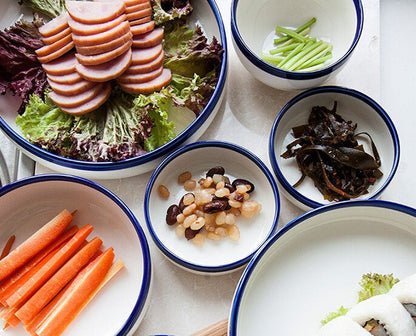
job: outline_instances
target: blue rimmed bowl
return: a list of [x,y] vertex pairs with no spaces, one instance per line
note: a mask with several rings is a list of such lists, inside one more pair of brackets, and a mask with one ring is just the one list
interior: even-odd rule
[[[334,1],[318,0],[284,0],[280,1],[262,0],[253,1],[249,0],[233,0],[231,6],[231,32],[237,54],[241,62],[254,77],[269,86],[282,90],[303,89],[318,86],[337,74],[350,58],[360,38],[363,27],[364,15],[361,0],[338,0]],[[309,35],[330,42],[333,46],[331,59],[325,63],[325,67],[314,71],[288,71],[280,69],[260,59],[262,52],[267,52],[273,48],[274,30],[277,25],[289,28],[297,28],[313,17],[317,19]]]
[[[82,336],[91,335],[123,336],[132,335],[139,325],[144,315],[148,305],[151,287],[152,269],[148,244],[142,228],[134,215],[129,209],[115,194],[98,184],[86,179],[70,175],[52,174],[45,174],[23,179],[0,188],[0,246],[4,246],[7,239],[12,235],[17,236],[13,248],[18,245],[58,213],[65,208],[70,211],[77,210],[72,223],[81,227],[89,222],[95,228],[89,237],[99,236],[103,242],[103,250],[113,246],[116,259],[121,259],[124,263],[124,268],[108,283],[76,318],[65,331],[69,334]],[[12,336],[23,336],[28,334],[21,325],[6,332]]]
[[[257,250],[273,233],[277,226],[280,208],[279,194],[276,183],[271,173],[262,161],[249,151],[237,145],[231,143],[215,141],[202,141],[187,145],[173,152],[159,165],[152,175],[147,186],[144,201],[144,209],[146,221],[149,231],[155,243],[162,253],[176,264],[188,270],[199,273],[212,274],[220,274],[232,271],[246,264]],[[202,247],[196,246],[185,238],[176,236],[174,226],[167,225],[166,220],[167,209],[173,204],[178,204],[182,196],[186,193],[182,185],[178,183],[178,176],[185,171],[191,172],[193,178],[197,181],[202,178],[209,169],[221,165],[225,170],[225,175],[230,177],[231,181],[236,178],[246,179],[254,184],[255,189],[250,198],[261,204],[261,211],[252,219],[236,217],[236,223],[240,231],[240,238],[236,241],[226,238],[216,241],[206,239]],[[157,191],[160,185],[166,186],[170,192],[169,199],[163,199]]]
[[[364,200],[353,202],[344,202],[328,205],[309,211],[290,222],[264,244],[246,268],[235,291],[229,319],[228,336],[268,335],[299,335],[312,334],[316,335],[321,326],[321,322],[329,313],[337,311],[342,306],[351,307],[357,303],[358,285],[363,274],[369,273],[392,274],[400,280],[416,272],[416,210],[401,204],[377,200]],[[302,323],[293,324],[302,316]]]
[[[337,86],[324,86],[302,92],[287,103],[281,110],[277,116],[272,127],[269,142],[269,157],[283,195],[296,205],[306,211],[329,203],[314,185],[313,180],[307,177],[297,188],[292,187],[301,177],[295,158],[285,159],[280,156],[286,151],[286,146],[294,140],[292,127],[300,125],[307,124],[308,117],[313,106],[320,105],[332,110],[335,100],[337,103],[336,112],[345,120],[357,124],[356,133],[367,132],[371,137],[378,151],[381,162],[380,169],[384,175],[368,188],[368,193],[356,199],[378,199],[392,180],[398,167],[400,155],[400,147],[399,138],[393,122],[386,112],[378,103],[368,96],[356,90]],[[363,145],[366,153],[373,154],[370,141],[365,137],[357,137],[359,144]]]
[[[2,96],[0,100],[0,128],[9,139],[26,154],[31,158],[45,166],[60,173],[67,173],[93,179],[110,179],[127,177],[145,173],[154,169],[166,155],[181,145],[195,141],[204,133],[214,118],[219,109],[225,93],[225,85],[228,63],[226,34],[220,11],[214,0],[195,2],[190,24],[200,24],[209,40],[214,36],[222,45],[224,52],[222,56],[222,62],[216,87],[205,108],[196,118],[193,112],[181,110],[179,116],[170,116],[175,122],[176,137],[167,143],[154,150],[136,157],[115,162],[92,162],[69,159],[44,150],[34,145],[25,139],[15,122],[20,102],[18,98],[11,95]],[[17,0],[5,0],[0,3],[0,9],[9,14],[0,17],[0,29],[10,26],[19,17],[20,7]]]

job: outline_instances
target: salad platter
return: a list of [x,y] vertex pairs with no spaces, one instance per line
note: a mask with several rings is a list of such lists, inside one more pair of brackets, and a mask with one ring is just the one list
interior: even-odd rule
[[[240,269],[228,274],[212,277],[188,272],[171,263],[150,239],[151,235],[145,226],[144,205],[144,192],[151,175],[151,171],[132,176],[114,176],[109,179],[101,175],[91,174],[90,177],[118,195],[134,213],[142,227],[148,240],[153,269],[152,284],[152,291],[147,311],[134,335],[145,335],[166,334],[179,336],[192,334],[229,316],[233,302],[234,294],[244,270]],[[415,186],[411,168],[413,161],[411,149],[412,138],[411,121],[414,117],[406,107],[407,98],[396,101],[388,90],[394,90],[393,79],[400,74],[383,64],[383,74],[381,70],[380,49],[388,43],[401,41],[398,37],[389,35],[389,42],[382,41],[381,31],[385,33],[388,26],[380,17],[380,6],[393,7],[384,0],[363,1],[365,21],[361,39],[351,60],[339,74],[328,84],[344,86],[361,91],[380,102],[396,124],[402,146],[402,156],[407,159],[400,165],[393,181],[383,194],[382,199],[394,201],[416,207],[416,202],[413,196]],[[218,102],[218,111],[209,126],[197,136],[202,140],[216,139],[238,144],[252,151],[272,170],[268,157],[268,144],[271,127],[277,113],[288,101],[299,93],[298,91],[281,91],[268,87],[255,79],[242,65],[237,56],[232,43],[227,43],[227,78],[223,94],[223,100]],[[281,209],[279,219],[279,229],[304,212],[281,196]],[[223,21],[226,38],[230,41],[230,14],[229,1],[217,0],[218,11]],[[9,167],[13,167],[13,147],[5,136],[1,134],[0,142],[3,153],[8,153],[7,160]],[[323,307],[314,322],[318,326],[323,315],[337,308],[337,304],[349,304],[341,297],[339,302],[333,302],[332,306]],[[9,25],[20,15],[7,8],[1,15],[1,20]],[[54,167],[37,163],[35,174],[56,172]],[[192,0],[196,7],[201,6],[205,11],[208,1]],[[7,105],[17,110],[18,104],[12,99],[8,98]],[[403,276],[411,273],[406,271],[403,264],[396,275]],[[349,282],[349,286],[355,286],[359,279],[355,277]],[[381,81],[383,75],[388,77],[382,85]],[[399,251],[405,253],[408,244]],[[411,81],[411,76],[403,76],[406,80]],[[409,9],[415,6],[407,1]],[[0,334],[8,335],[6,331],[1,331]],[[319,261],[313,260],[319,267]]]

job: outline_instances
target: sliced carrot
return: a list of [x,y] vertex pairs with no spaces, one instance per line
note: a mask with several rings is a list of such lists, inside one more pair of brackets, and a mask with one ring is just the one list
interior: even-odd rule
[[29,299],[15,314],[23,323],[27,324],[41,311],[43,307],[47,305],[68,282],[87,264],[99,249],[102,244],[102,240],[97,237],[89,242],[70,259],[38,290],[32,295]]
[[109,248],[103,253],[85,267],[77,276],[72,284],[67,290],[45,320],[36,331],[37,336],[60,336],[67,327],[79,313],[85,305],[85,303],[102,282],[111,267],[114,257],[114,253],[112,248]]
[[57,253],[22,286],[6,300],[7,305],[11,307],[17,306],[26,300],[50,278],[67,260],[71,258],[93,229],[92,225],[88,224],[79,229],[79,230],[68,242],[61,247]]
[[5,245],[2,251],[0,258],[0,260],[4,258],[4,257],[8,255],[15,240],[15,235],[12,235],[8,240]]
[[0,285],[0,294],[6,290],[14,283],[33,267],[37,264],[46,256],[53,250],[64,243],[72,237],[78,230],[78,226],[71,226],[64,231],[55,241],[44,249],[33,258],[29,262],[19,269],[9,277],[6,279],[4,279]]
[[6,323],[7,324],[13,327],[16,327],[20,322],[20,321],[15,315],[15,314],[18,309],[18,308],[5,307],[0,313],[0,318],[4,320]]
[[58,237],[61,232],[66,228],[71,221],[73,217],[68,210],[64,209],[55,217],[47,223],[40,229],[4,258],[0,262],[0,280],[4,279],[11,274],[17,269],[25,264],[29,260]]

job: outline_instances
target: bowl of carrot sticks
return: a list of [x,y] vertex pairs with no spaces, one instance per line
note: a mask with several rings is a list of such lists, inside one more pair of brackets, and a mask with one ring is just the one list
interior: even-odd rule
[[0,189],[0,322],[4,335],[18,336],[23,335],[51,336],[68,335],[109,335],[131,335],[138,326],[145,312],[150,289],[151,269],[149,247],[141,227],[134,215],[122,201],[110,191],[98,184],[86,179],[69,175],[45,174],[22,179]]
[[360,38],[363,27],[364,15],[361,0],[339,0],[335,1],[317,0],[284,0],[278,1],[260,0],[256,1],[246,0],[233,0],[231,6],[231,30],[236,52],[241,62],[253,76],[268,86],[283,90],[304,89],[318,86],[336,75],[349,60]]

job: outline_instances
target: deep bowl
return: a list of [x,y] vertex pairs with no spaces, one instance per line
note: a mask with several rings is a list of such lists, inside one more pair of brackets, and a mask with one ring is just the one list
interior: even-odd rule
[[[128,177],[144,173],[153,170],[169,152],[181,145],[197,140],[209,126],[219,109],[224,95],[225,84],[227,69],[227,44],[225,30],[220,12],[214,0],[195,1],[191,24],[199,22],[208,38],[215,36],[222,45],[224,50],[220,72],[217,85],[209,101],[203,111],[193,120],[188,117],[176,123],[177,136],[167,143],[154,150],[136,157],[115,162],[89,162],[66,158],[46,151],[32,144],[23,137],[15,122],[20,100],[11,95],[2,96],[0,100],[0,128],[11,141],[32,159],[51,169],[60,173],[66,173],[94,179],[108,179]],[[7,27],[19,18],[20,10],[17,0],[5,0],[0,3],[0,10],[9,15],[3,15],[0,21],[0,28]]]
[[[241,62],[253,76],[267,85],[281,90],[303,89],[318,86],[337,74],[346,63],[352,54],[360,38],[363,27],[364,15],[361,0],[338,0],[334,1],[316,0],[285,0],[281,1],[263,0],[254,1],[248,0],[233,0],[231,7],[231,28],[233,40],[237,54]],[[330,42],[333,46],[332,58],[325,63],[325,67],[314,71],[288,71],[280,69],[260,59],[262,52],[268,52],[273,46],[274,29],[277,25],[289,28],[299,27],[313,17],[317,19],[311,30],[311,36]]]
[[[97,295],[67,328],[66,333],[73,335],[99,335],[116,336],[132,335],[137,328],[145,313],[149,301],[151,280],[151,262],[148,244],[142,228],[134,215],[128,208],[115,194],[96,183],[86,179],[69,175],[47,174],[26,178],[9,184],[0,189],[0,246],[4,246],[7,239],[13,234],[17,237],[13,247],[17,246],[50,219],[65,208],[70,211],[77,210],[72,223],[81,227],[89,222],[94,228],[88,239],[97,236],[103,240],[103,249],[114,247],[115,259],[121,259],[125,266]],[[21,325],[15,328],[8,328],[7,334],[13,336],[22,336],[28,334]]]
[[[276,183],[268,169],[260,159],[242,147],[230,143],[215,141],[201,141],[184,146],[171,154],[160,164],[152,175],[146,189],[144,204],[145,217],[149,231],[154,241],[163,254],[176,264],[190,271],[208,274],[218,274],[232,271],[247,263],[256,251],[270,236],[276,230],[280,207],[279,196]],[[254,184],[255,188],[250,198],[261,204],[261,211],[252,218],[236,217],[236,224],[240,231],[240,238],[235,241],[228,238],[223,238],[219,241],[205,239],[205,244],[201,247],[196,246],[184,237],[179,238],[175,233],[175,225],[169,226],[166,222],[167,209],[173,204],[178,204],[182,196],[186,193],[183,186],[177,182],[178,175],[186,171],[190,171],[197,182],[210,168],[221,165],[225,170],[225,175],[231,179],[240,178],[250,181]],[[169,199],[163,199],[157,191],[160,185],[166,186],[170,192]]]
[[[366,131],[372,138],[380,155],[381,163],[380,169],[383,174],[368,190],[367,194],[362,195],[357,199],[375,199],[379,197],[391,181],[398,167],[400,152],[399,138],[393,122],[381,106],[371,98],[364,94],[355,90],[334,86],[328,86],[308,90],[296,96],[283,107],[277,116],[272,127],[269,143],[269,157],[278,181],[282,188],[280,189],[285,196],[296,205],[305,210],[318,207],[329,203],[314,185],[312,179],[307,177],[296,189],[292,185],[300,179],[301,174],[294,158],[286,159],[282,158],[281,154],[286,151],[286,145],[293,141],[292,127],[308,123],[307,119],[313,106],[322,105],[329,109],[333,107],[334,101],[337,101],[337,113],[343,117],[346,121],[350,120],[358,125],[355,133]],[[366,152],[372,154],[371,145],[367,138],[359,137],[358,142],[363,145]]]

